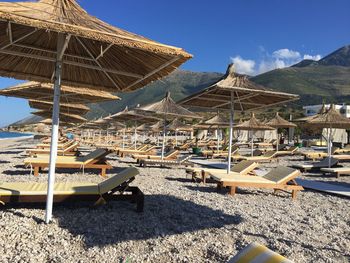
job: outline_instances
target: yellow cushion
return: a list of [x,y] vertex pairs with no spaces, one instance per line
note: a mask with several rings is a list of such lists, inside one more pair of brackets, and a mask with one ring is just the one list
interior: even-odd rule
[[[9,196],[30,195],[47,195],[47,183],[22,182],[19,183],[0,183],[0,196]],[[60,183],[55,183],[54,190],[54,195],[70,195],[77,194],[84,195],[99,194],[97,184],[89,183],[82,183],[62,182]]]

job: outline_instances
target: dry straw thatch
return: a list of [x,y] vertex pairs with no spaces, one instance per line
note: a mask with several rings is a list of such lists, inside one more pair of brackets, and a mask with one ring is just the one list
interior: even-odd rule
[[211,118],[205,121],[204,124],[211,126],[218,127],[229,127],[230,125],[229,120],[223,116],[224,115],[218,113],[218,114]]
[[[35,82],[29,82],[21,84],[12,87],[0,90],[0,95],[27,99],[32,99],[51,102],[53,101],[53,96],[54,90],[52,84],[47,84]],[[61,103],[65,103],[69,104],[76,103],[91,103],[105,101],[120,99],[120,98],[108,92],[102,91],[98,91],[85,88],[81,88],[68,86],[61,86]]]
[[63,72],[62,84],[72,86],[84,86],[100,90],[104,89],[108,91],[132,91],[169,74],[192,56],[179,48],[165,45],[110,25],[88,14],[85,10],[81,8],[75,0],[42,0],[35,2],[0,2],[0,75],[3,76],[42,82],[52,82],[52,75],[54,71],[58,35],[62,34],[69,37],[69,43],[63,58]]
[[250,119],[234,126],[233,128],[239,130],[249,130],[253,131],[260,130],[274,130],[275,128],[269,126],[263,123],[256,118],[254,113],[252,113],[252,115]]
[[297,125],[286,120],[281,117],[278,112],[277,112],[275,117],[269,121],[265,123],[267,125],[276,128],[292,128],[297,126]]
[[[84,115],[90,110],[90,108],[83,104],[79,104],[73,103],[69,104],[65,103],[61,103],[60,106],[60,112],[69,114]],[[48,111],[52,111],[53,107],[53,103],[52,102],[36,100],[29,100],[28,102],[30,107],[36,109],[44,110]]]
[[230,110],[231,106],[231,93],[233,93],[234,99],[234,110],[245,111],[262,108],[300,99],[298,95],[268,90],[268,89],[249,80],[248,76],[235,73],[233,64],[230,64],[224,77],[220,80],[209,87],[180,101],[179,104],[191,108],[208,108],[216,111],[220,109],[225,110]]
[[183,123],[179,119],[175,118],[171,123],[166,126],[166,130],[173,131],[181,131],[188,132],[193,131],[193,127],[191,125]]
[[177,104],[174,101],[171,97],[169,92],[167,92],[165,97],[161,100],[158,102],[156,102],[140,108],[136,110],[142,112],[146,114],[156,114],[162,117],[166,116],[166,119],[176,118],[178,117],[182,118],[195,119],[201,119],[202,117],[196,114]]
[[117,113],[110,116],[112,120],[121,121],[123,122],[134,121],[141,123],[152,123],[158,121],[159,121],[159,119],[153,116],[147,116],[135,110],[129,110],[127,106],[123,111]]
[[318,114],[308,121],[307,120],[307,124],[318,128],[331,128],[346,129],[350,129],[350,120],[342,115],[335,109],[335,105],[331,105],[330,109],[324,112]]
[[[70,114],[60,113],[59,117],[60,121],[70,123],[82,123],[87,121],[88,120],[78,115]],[[32,112],[32,114],[46,118],[50,118],[52,115],[53,114],[49,111],[45,111],[42,110],[38,111]]]

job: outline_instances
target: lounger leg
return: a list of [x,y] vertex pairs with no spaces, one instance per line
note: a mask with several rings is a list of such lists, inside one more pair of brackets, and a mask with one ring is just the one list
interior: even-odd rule
[[143,212],[144,208],[144,195],[140,189],[138,188],[132,188],[132,194],[136,203],[136,209],[139,213]]
[[229,189],[229,194],[232,196],[234,196],[236,192],[236,187],[234,186],[230,186]]
[[294,201],[297,197],[298,190],[292,190],[292,198]]
[[218,192],[221,191],[222,187],[222,183],[220,182],[218,183],[217,184],[217,190]]
[[206,175],[204,171],[201,171],[202,178],[202,182],[205,186],[206,182]]
[[106,177],[106,168],[102,168],[101,171],[101,175],[102,177]]
[[39,174],[39,167],[34,167],[34,176],[38,176]]

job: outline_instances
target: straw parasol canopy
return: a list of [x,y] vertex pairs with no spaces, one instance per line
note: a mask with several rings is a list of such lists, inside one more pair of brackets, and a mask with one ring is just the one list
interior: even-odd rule
[[150,131],[151,129],[149,124],[144,124],[146,123],[139,125],[136,129],[137,131],[141,131],[145,132],[146,131]]
[[[0,95],[9,97],[13,97],[51,102],[53,101],[54,89],[52,84],[48,84],[35,82],[27,82],[15,86],[0,90]],[[82,88],[67,86],[61,86],[61,102],[70,104],[75,103],[83,104],[114,100],[120,99],[119,97],[108,92],[92,90],[87,88]]]
[[[39,123],[47,125],[52,125],[52,119],[48,118],[49,119],[45,119],[39,122]],[[60,124],[64,126],[74,126],[74,124],[70,122],[60,121]]]
[[[70,114],[60,113],[60,121],[64,122],[73,123],[83,123],[87,121],[86,119],[78,115],[72,114]],[[50,118],[52,114],[50,111],[47,111],[42,110],[38,111],[32,112],[32,114],[46,118]]]
[[127,106],[126,107],[123,111],[117,113],[110,116],[112,121],[114,120],[119,121],[125,121],[123,122],[131,121],[135,121],[145,123],[151,123],[157,121],[159,121],[159,118],[152,116],[143,114],[137,110],[136,109],[132,110],[129,110]]
[[146,113],[151,113],[156,114],[163,117],[164,115],[168,119],[173,119],[178,117],[190,119],[201,119],[202,117],[196,114],[177,104],[175,102],[171,97],[169,92],[167,92],[165,96],[162,100],[159,101],[140,108],[136,110],[139,111]]
[[[84,115],[91,109],[83,104],[78,104],[74,103],[70,104],[66,103],[61,103],[60,106],[60,111],[63,113],[80,115]],[[33,108],[43,110],[50,111],[52,112],[53,107],[53,103],[52,102],[36,100],[29,100],[28,102],[30,107]]]
[[235,73],[234,65],[230,64],[227,69],[226,74],[217,82],[205,89],[201,91],[183,99],[179,103],[180,105],[192,108],[208,108],[216,111],[219,110],[231,110],[231,93],[233,93],[234,98],[233,106],[234,110],[245,111],[258,109],[291,101],[298,100],[300,96],[282,92],[273,91],[268,89],[249,80],[248,76]]
[[272,130],[276,129],[272,127],[268,125],[267,125],[260,121],[256,118],[254,113],[252,113],[252,115],[250,119],[234,126],[234,129],[243,130],[249,130],[253,131],[262,130]]
[[172,131],[183,131],[188,132],[193,131],[193,127],[191,125],[187,124],[186,124],[182,122],[177,118],[176,117],[173,121],[166,126],[166,129]]
[[276,116],[272,119],[270,121],[266,122],[266,125],[276,128],[292,128],[297,126],[297,125],[284,119],[280,116],[278,112],[276,112]]
[[51,82],[56,60],[57,43],[60,35],[66,36],[66,45],[63,57],[63,72],[62,85],[84,86],[101,90],[102,88],[108,91],[132,91],[169,74],[192,56],[179,48],[162,44],[146,38],[110,25],[90,15],[78,5],[76,0],[41,0],[36,2],[0,2],[0,25],[1,31],[0,40],[0,75],[42,82]]
[[153,132],[159,132],[163,130],[164,122],[165,121],[161,120],[152,125],[150,127]]
[[335,105],[331,105],[330,109],[328,111],[322,112],[314,116],[313,117],[313,118],[306,122],[310,125],[315,126],[319,128],[332,128],[345,129],[349,129],[350,127],[350,120],[344,116],[339,113],[335,108]]
[[218,113],[218,114],[211,118],[205,121],[204,124],[206,124],[210,126],[221,127],[229,127],[230,125],[229,121],[222,115]]

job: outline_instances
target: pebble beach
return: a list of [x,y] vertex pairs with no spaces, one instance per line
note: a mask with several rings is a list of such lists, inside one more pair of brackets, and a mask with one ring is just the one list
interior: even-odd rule
[[[350,212],[349,199],[333,195],[307,190],[300,193],[294,202],[287,193],[280,192],[275,195],[269,190],[239,189],[234,197],[228,195],[226,191],[217,192],[215,184],[207,184],[193,183],[183,168],[162,168],[148,167],[139,169],[140,174],[132,184],[139,187],[145,193],[145,207],[143,213],[136,213],[134,205],[126,202],[111,202],[98,208],[84,203],[76,203],[69,205],[54,205],[53,222],[47,225],[43,221],[45,211],[43,206],[32,206],[0,207],[0,262],[226,262],[234,255],[250,243],[256,241],[283,255],[294,262],[350,262]],[[0,182],[46,182],[47,178],[46,170],[37,177],[30,175],[30,169],[23,166],[26,149],[34,147],[37,141],[30,139],[0,140]],[[84,176],[80,170],[59,170],[56,174],[56,182],[70,181],[75,182],[100,182],[104,179],[98,175],[98,171],[85,171]],[[111,153],[107,160],[115,167],[107,172],[108,177],[118,172],[122,168],[136,165],[131,158],[120,158]],[[302,178],[330,181],[350,186],[350,176],[344,176],[339,178],[309,174],[303,174]],[[285,166],[303,161],[300,156],[281,157],[279,164]],[[263,166],[266,171],[278,164],[272,163]]]

